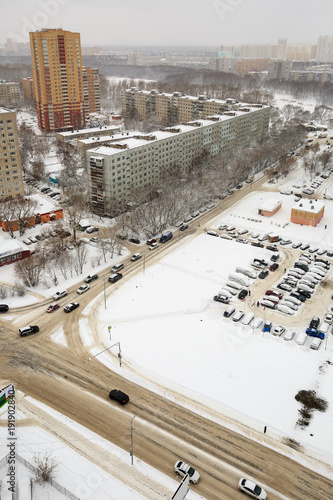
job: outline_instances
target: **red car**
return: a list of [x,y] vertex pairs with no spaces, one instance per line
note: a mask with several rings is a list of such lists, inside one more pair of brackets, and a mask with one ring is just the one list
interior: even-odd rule
[[274,263],[270,266],[269,270],[270,268],[270,271],[276,271],[274,270],[278,269],[279,265],[280,264]]
[[47,309],[46,312],[49,313],[50,313],[58,309],[61,306],[57,303],[55,303],[51,304]]
[[284,298],[283,297],[283,294],[277,291],[273,290],[266,290],[265,294],[268,295],[272,295],[276,296],[280,299]]
[[150,239],[148,240],[147,241],[147,245],[152,245],[150,244],[156,243],[156,239]]

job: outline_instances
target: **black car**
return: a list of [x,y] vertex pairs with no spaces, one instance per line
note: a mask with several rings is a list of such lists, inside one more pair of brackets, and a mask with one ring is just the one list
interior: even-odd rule
[[308,299],[312,297],[311,293],[302,289],[301,291],[301,289],[297,289],[297,291],[298,293],[303,295],[304,297]]
[[65,305],[64,312],[68,313],[74,310],[78,307],[79,307],[79,303],[75,302],[71,302],[73,303],[69,303],[66,307]]
[[9,310],[9,306],[6,304],[0,304],[0,312],[7,312]]
[[184,231],[184,230],[188,229],[189,226],[187,224],[183,224],[179,229],[180,231]]
[[89,283],[97,279],[98,279],[98,275],[96,274],[92,275],[88,275],[84,280],[85,283]]
[[333,257],[333,252],[329,251],[327,253],[328,258],[329,257]]
[[274,270],[278,269],[279,265],[280,264],[274,263],[270,266],[269,270],[270,268],[270,271],[276,271]]
[[320,320],[317,316],[313,317],[311,321],[310,320],[309,328],[312,328],[317,329],[319,325],[320,321]]
[[109,394],[109,398],[118,402],[122,405],[124,405],[129,402],[129,396],[123,392],[119,390],[114,389],[112,390],[111,390]]
[[32,325],[34,326],[27,326],[19,329],[19,332],[20,336],[27,336],[32,334],[40,332],[39,331],[39,327],[36,325]]
[[248,294],[248,291],[244,289],[243,289],[239,292],[238,297],[241,300],[245,298]]
[[256,242],[252,242],[251,245],[257,247],[263,248],[265,246],[259,242],[255,241]]
[[291,296],[295,298],[296,298],[302,302],[305,302],[306,301],[306,297],[302,294],[301,293],[291,292],[290,295]]
[[268,271],[267,270],[263,270],[263,272],[262,270],[258,276],[260,279],[263,279],[267,277],[268,273]]
[[278,248],[276,246],[272,245],[269,245],[265,248],[268,248],[266,249],[274,252],[278,251]]
[[112,274],[108,279],[109,282],[111,283],[115,283],[122,278],[123,278],[123,275],[120,273],[114,273],[116,274]]
[[294,265],[295,268],[297,268],[301,269],[306,272],[310,271],[309,270],[309,269],[308,265],[299,263],[300,262],[295,262]]
[[44,193],[45,192],[50,189],[46,187],[43,188],[42,187],[40,191]]
[[274,262],[276,262],[278,260],[279,256],[276,254],[272,254],[271,258],[269,259],[272,260]]
[[229,304],[229,300],[231,300],[227,297],[222,295],[217,294],[219,295],[214,296],[214,300],[220,302],[227,304]]
[[140,240],[137,238],[133,238],[135,237],[131,238],[130,237],[129,242],[131,242],[136,244],[140,244]]

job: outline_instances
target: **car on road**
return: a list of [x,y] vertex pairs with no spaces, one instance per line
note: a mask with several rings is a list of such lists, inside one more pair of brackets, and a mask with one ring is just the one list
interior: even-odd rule
[[111,275],[110,275],[108,279],[109,282],[111,283],[115,283],[122,278],[123,278],[123,275],[120,273],[115,273]]
[[271,333],[276,336],[280,336],[285,332],[285,328],[281,326],[278,326],[274,327]]
[[6,304],[0,304],[0,312],[7,312],[9,310],[9,306]]
[[71,302],[73,303],[69,303],[66,307],[65,305],[64,312],[68,313],[74,310],[78,307],[79,307],[79,303],[75,302]]
[[274,271],[278,269],[279,265],[278,263],[273,263],[269,268],[270,271]]
[[293,331],[287,331],[284,337],[285,342],[286,341],[290,341],[294,338],[295,334],[295,332]]
[[98,279],[98,275],[96,274],[92,275],[88,275],[84,280],[85,283],[89,283],[97,279]]
[[180,231],[184,231],[189,228],[188,224],[182,224],[182,225],[179,229]]
[[77,293],[79,294],[82,294],[89,290],[90,287],[89,284],[85,284],[81,286],[77,289]]
[[270,332],[272,327],[272,322],[270,321],[265,321],[262,329],[263,332]]
[[259,273],[258,278],[262,279],[265,279],[269,273],[267,270],[263,270]]
[[53,296],[53,299],[56,300],[60,299],[60,298],[64,297],[68,294],[67,290],[64,290],[60,292],[56,292]]
[[100,231],[99,230],[99,228],[93,226],[89,226],[86,230],[86,233],[90,234],[96,232]]
[[186,463],[182,461],[177,461],[174,467],[174,470],[176,474],[181,476],[184,477],[187,473],[189,476],[189,481],[193,484],[198,483],[200,476],[198,472],[193,468]]
[[238,299],[242,300],[243,299],[248,295],[248,290],[244,289],[243,289],[239,292],[238,297]]
[[112,389],[109,394],[109,398],[118,402],[122,405],[124,405],[129,402],[129,396],[123,392],[119,390],[115,389]]
[[36,325],[30,325],[19,329],[19,333],[21,337],[31,335],[39,332],[39,327]]
[[246,493],[250,496],[259,500],[265,500],[267,499],[267,495],[265,491],[258,485],[252,481],[249,480],[244,478],[241,478],[238,484],[238,488],[243,492]]
[[47,308],[46,312],[49,313],[50,313],[58,309],[61,306],[57,303],[53,303]]
[[153,242],[150,246],[149,244],[149,250],[153,250],[157,248],[158,247],[158,243],[156,241],[154,244]]
[[146,244],[147,242],[147,245],[151,246],[149,245],[152,245],[154,243],[156,243],[156,239],[152,238],[152,239],[147,240]]
[[133,254],[133,255],[130,260],[133,262],[134,262],[138,260],[142,257],[141,253],[137,253]]
[[252,242],[251,245],[257,247],[262,248],[265,246],[261,243],[256,241],[254,242]]

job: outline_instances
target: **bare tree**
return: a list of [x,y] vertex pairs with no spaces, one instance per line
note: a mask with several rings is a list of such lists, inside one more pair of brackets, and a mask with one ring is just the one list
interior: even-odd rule
[[84,265],[87,261],[87,257],[89,252],[87,247],[88,246],[82,243],[78,242],[77,243],[75,249],[74,267],[77,274],[82,274],[83,269]]
[[26,287],[33,287],[38,285],[45,265],[45,262],[43,256],[36,254],[19,261],[15,265],[14,272],[17,278],[21,279]]
[[39,453],[34,456],[33,460],[35,465],[34,480],[37,483],[41,484],[49,481],[55,478],[55,473],[58,466],[54,458],[49,455],[51,454],[47,452],[42,455]]

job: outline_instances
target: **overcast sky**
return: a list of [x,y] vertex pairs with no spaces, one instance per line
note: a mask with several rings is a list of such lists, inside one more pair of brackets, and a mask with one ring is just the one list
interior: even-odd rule
[[9,37],[22,41],[28,41],[28,33],[44,27],[61,27],[66,30],[81,32],[81,45],[195,45],[218,46],[222,44],[238,45],[248,43],[276,43],[279,37],[287,38],[289,43],[306,43],[315,44],[319,35],[333,35],[332,15],[333,11],[333,0],[148,0],[14,0],[13,4],[7,2],[1,7],[0,30],[0,45]]

